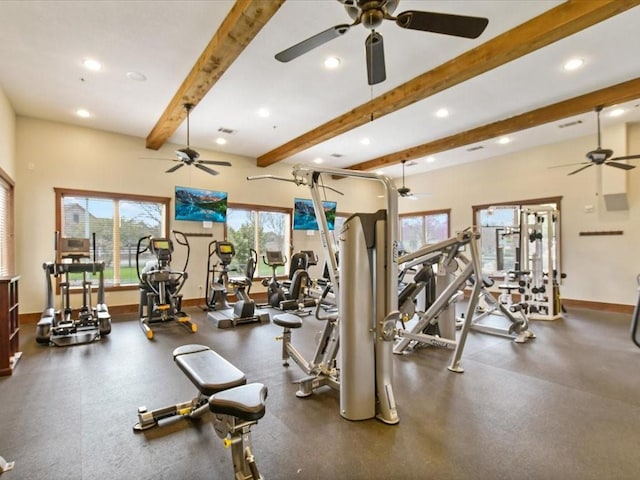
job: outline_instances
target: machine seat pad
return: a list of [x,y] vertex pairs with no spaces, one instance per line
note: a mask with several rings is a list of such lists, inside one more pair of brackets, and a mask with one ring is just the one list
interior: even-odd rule
[[235,276],[231,277],[232,276],[228,277],[228,284],[240,286],[245,286],[245,287],[251,284],[251,279],[245,276]]
[[302,319],[298,316],[294,314],[288,313],[284,313],[273,316],[273,322],[278,325],[287,328],[300,328],[302,325]]
[[246,384],[246,378],[245,374],[229,362],[208,347],[203,345],[193,344],[180,346],[173,351],[174,360],[179,367],[203,395],[210,396],[220,391]]
[[213,395],[209,399],[209,407],[212,412],[220,414],[227,414],[248,421],[252,421],[257,420],[263,417],[265,413],[265,402],[268,391],[266,385],[259,383],[251,383],[219,392]]

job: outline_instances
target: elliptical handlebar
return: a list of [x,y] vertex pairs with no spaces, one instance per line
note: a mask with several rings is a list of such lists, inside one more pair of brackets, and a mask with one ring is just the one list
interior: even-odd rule
[[186,234],[180,231],[176,230],[171,230],[177,243],[181,245],[186,247],[187,251],[185,262],[184,266],[182,270],[185,274],[185,281],[186,279],[186,272],[189,261],[190,253],[190,245]]
[[143,241],[151,239],[151,235],[148,235],[140,238],[137,243],[136,254],[136,272],[139,279],[140,283],[145,283],[140,272],[139,263],[139,256],[149,250],[149,243],[141,250],[141,245]]

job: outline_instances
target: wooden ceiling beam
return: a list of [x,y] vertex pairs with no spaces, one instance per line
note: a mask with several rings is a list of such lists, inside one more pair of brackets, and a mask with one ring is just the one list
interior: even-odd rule
[[197,105],[277,11],[285,0],[237,0],[175,94],[146,139],[146,148],[158,150],[176,130],[186,117],[185,103]]
[[362,171],[377,169],[394,164],[427,156],[498,137],[584,113],[593,110],[598,106],[606,107],[640,98],[640,77],[632,80],[553,104],[512,117],[413,147],[386,155],[348,167],[350,169]]
[[640,0],[569,0],[544,13],[427,72],[344,114],[258,157],[257,166],[266,167],[323,142],[383,116],[396,111],[530,53],[625,11],[640,4]]

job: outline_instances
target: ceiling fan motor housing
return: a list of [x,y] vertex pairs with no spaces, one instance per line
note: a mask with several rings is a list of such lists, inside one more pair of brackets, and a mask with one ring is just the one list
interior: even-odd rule
[[368,29],[374,29],[378,27],[386,17],[391,15],[395,10],[399,0],[358,0],[355,6],[353,1],[337,0],[343,3],[348,14],[354,21],[358,21]]

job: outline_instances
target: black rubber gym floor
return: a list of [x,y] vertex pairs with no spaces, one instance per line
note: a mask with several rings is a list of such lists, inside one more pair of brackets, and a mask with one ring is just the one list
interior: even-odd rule
[[[2,480],[35,479],[233,479],[231,455],[214,432],[208,415],[199,421],[177,420],[143,433],[132,433],[140,404],[152,409],[191,399],[196,389],[174,364],[170,353],[177,346],[194,342],[208,345],[246,373],[248,380],[265,383],[269,390],[266,416],[252,429],[254,453],[264,479],[635,479],[640,475],[640,377],[639,372],[640,350],[629,340],[629,316],[573,308],[564,320],[531,322],[537,339],[522,345],[500,338],[471,332],[462,361],[464,375],[447,371],[450,352],[426,348],[394,359],[394,391],[401,423],[392,427],[375,420],[352,422],[339,416],[339,395],[328,388],[306,399],[296,398],[294,381],[304,375],[294,363],[287,369],[280,364],[281,344],[274,339],[282,330],[274,324],[248,324],[225,330],[216,329],[201,310],[189,309],[200,330],[193,335],[176,323],[156,327],[155,341],[148,341],[132,315],[114,318],[112,333],[98,343],[62,348],[38,346],[34,340],[35,324],[21,326],[22,357],[12,377],[0,377],[0,456],[15,463],[14,469],[2,475]],[[293,332],[293,343],[310,358],[319,322],[309,316],[301,330]]]

